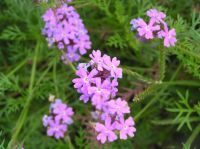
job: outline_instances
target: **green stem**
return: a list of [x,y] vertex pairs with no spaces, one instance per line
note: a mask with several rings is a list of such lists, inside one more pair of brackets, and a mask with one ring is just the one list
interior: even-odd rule
[[35,89],[40,83],[49,71],[51,69],[52,65],[49,65],[48,67],[43,73],[40,77],[35,84],[35,86],[33,90],[35,90]]
[[23,109],[18,120],[14,129],[14,131],[11,139],[8,145],[8,149],[12,149],[20,132],[22,128],[28,113],[29,108],[33,95],[33,87],[35,79],[36,67],[38,51],[39,51],[39,45],[40,47],[39,42],[36,46],[35,51],[33,63],[31,73],[30,82],[28,90],[28,95],[27,100]]
[[193,145],[192,144],[195,139],[200,133],[200,123],[194,130],[193,132],[186,142],[186,145],[191,146],[189,145]]
[[159,67],[159,72],[160,76],[159,74],[159,80],[162,81],[165,77],[165,71],[166,67],[165,69],[166,65],[166,53],[165,49],[161,48],[160,51]]
[[26,64],[27,60],[26,58],[25,60],[24,60],[17,65],[11,72],[7,74],[7,77],[9,77],[15,73],[17,71],[23,66]]
[[127,68],[123,68],[123,72],[128,75],[130,75],[138,80],[139,80],[146,83],[150,84],[154,81],[149,79],[148,79],[144,77],[136,72],[132,71],[131,70]]
[[58,86],[57,85],[56,72],[56,65],[58,64],[54,63],[53,68],[53,76],[54,84],[56,95],[56,97],[59,97]]
[[195,80],[194,81],[192,80],[175,80],[177,81],[173,81],[169,82],[171,81],[167,82],[163,82],[159,85],[169,85],[182,86],[182,85],[185,86],[192,86],[199,87],[200,86],[200,82]]
[[[178,124],[183,121],[184,118],[181,118],[176,120],[172,119],[169,119],[156,121],[156,120],[151,121],[151,123],[155,124],[156,125],[171,125]],[[198,117],[192,117],[187,120],[190,122],[199,122],[200,120],[200,118]]]
[[62,50],[61,50],[64,57],[67,62],[73,71],[76,72],[76,68],[74,66],[67,57],[65,52]]
[[69,136],[66,136],[66,140],[69,145],[69,147],[70,149],[74,149],[73,144],[72,146],[71,140]]
[[[155,101],[159,99],[160,95],[162,95],[168,87],[168,85],[167,85],[157,94],[156,95],[156,96],[150,100],[144,108],[134,117],[135,121],[137,121],[141,116],[145,111],[146,113],[146,111]],[[182,66],[183,65],[180,65],[175,72],[171,78],[170,81],[174,80],[176,76],[180,70]]]
[[158,87],[159,89],[159,84],[153,84],[151,85],[141,93],[134,97],[133,100],[135,101],[139,101],[143,99],[147,96],[156,91],[157,91]]

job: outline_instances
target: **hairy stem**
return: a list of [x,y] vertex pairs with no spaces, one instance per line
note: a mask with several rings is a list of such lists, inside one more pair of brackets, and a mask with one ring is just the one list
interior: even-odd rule
[[[156,94],[154,98],[152,98],[142,110],[134,117],[135,121],[137,121],[141,116],[145,111],[146,113],[146,111],[154,102],[160,98],[160,97],[165,91],[168,87],[170,85],[166,85],[160,92]],[[175,79],[176,76],[180,70],[182,66],[181,64],[174,73],[170,80],[170,82]]]
[[157,84],[153,84],[151,85],[141,93],[134,97],[133,100],[135,101],[139,101],[143,99],[147,96],[156,91],[159,87],[159,85]]
[[165,49],[161,48],[160,51],[160,55],[159,59],[160,57],[159,62],[159,80],[162,81],[165,77],[165,71],[166,67],[165,69],[166,65],[166,53]]
[[153,82],[153,80],[146,78],[136,72],[133,71],[127,68],[123,68],[123,72],[128,75],[130,75],[138,80],[140,80],[141,81],[149,84]]

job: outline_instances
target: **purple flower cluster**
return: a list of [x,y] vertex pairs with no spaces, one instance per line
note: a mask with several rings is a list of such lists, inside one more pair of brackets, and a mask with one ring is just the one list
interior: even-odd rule
[[61,58],[65,63],[67,63],[65,59],[63,58],[67,57],[71,62],[77,61],[80,59],[80,55],[86,54],[87,50],[91,48],[91,43],[90,38],[88,34],[88,32],[83,23],[79,15],[72,6],[68,6],[67,4],[63,4],[61,7],[54,9],[49,8],[45,13],[43,16],[43,19],[45,23],[45,25],[42,31],[43,35],[46,36],[46,40],[48,41],[48,46],[51,47],[55,44],[58,48],[59,49],[64,51],[66,55],[62,55]]
[[73,79],[74,86],[81,95],[79,99],[86,103],[90,100],[96,111],[92,116],[100,121],[96,123],[95,128],[96,132],[98,133],[97,138],[101,143],[105,143],[106,141],[110,142],[114,141],[118,138],[117,133],[120,139],[127,139],[128,136],[133,137],[136,130],[134,127],[134,122],[132,116],[125,120],[125,114],[130,113],[130,108],[125,100],[123,100],[120,98],[115,98],[117,94],[118,90],[117,88],[118,84],[118,78],[122,78],[122,70],[119,66],[120,62],[116,57],[112,58],[106,54],[102,55],[99,50],[93,51],[90,55],[91,59],[89,63],[85,64],[79,64],[76,74],[78,78]]
[[141,18],[136,19],[132,19],[130,23],[132,26],[131,30],[137,30],[140,37],[142,37],[149,40],[150,39],[152,39],[156,37],[159,38],[164,39],[164,46],[166,47],[175,46],[176,40],[177,42],[176,36],[176,32],[174,28],[169,30],[169,29],[166,22],[164,20],[166,16],[166,14],[155,9],[149,9],[146,14],[150,19],[148,23],[147,23]]
[[59,99],[56,99],[54,103],[51,104],[50,109],[50,116],[45,115],[43,118],[43,126],[46,127],[47,127],[47,134],[48,136],[52,136],[56,138],[57,139],[63,138],[65,133],[67,130],[68,125],[72,124],[73,122],[72,117],[74,113],[71,107],[69,107],[65,104]]

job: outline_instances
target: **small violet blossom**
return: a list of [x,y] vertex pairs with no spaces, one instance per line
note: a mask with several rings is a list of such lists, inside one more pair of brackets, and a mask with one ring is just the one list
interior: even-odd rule
[[55,102],[52,103],[50,107],[50,116],[44,115],[42,120],[43,124],[43,126],[47,128],[47,135],[50,136],[55,137],[57,139],[63,138],[67,130],[68,126],[69,125],[73,123],[72,117],[74,113],[71,107],[69,107],[65,104],[59,99],[56,99]]
[[67,125],[63,124],[60,124],[59,121],[55,121],[53,120],[49,122],[49,127],[47,129],[47,135],[49,136],[53,136],[57,139],[63,138],[64,136],[64,134],[67,130]]
[[130,113],[130,109],[126,101],[125,101],[120,98],[116,99],[118,100],[110,100],[108,104],[109,104],[110,108],[109,107],[111,114],[115,114],[115,112],[118,116],[122,116],[123,114]]
[[[63,53],[67,53],[61,56],[61,58],[66,65],[67,63],[66,58],[71,62],[77,61],[80,60],[81,56],[79,55],[83,55],[87,53],[87,52],[91,47],[91,43],[90,38],[88,34],[88,32],[83,23],[83,22],[73,6],[69,6],[66,4],[64,4],[59,7],[55,9],[50,8],[46,11],[42,17],[45,24],[44,29],[43,27],[42,33],[46,38],[48,42],[48,46],[51,47],[54,45],[56,45],[58,49],[63,51]],[[72,0],[68,0],[69,3]]]
[[130,117],[126,120],[123,119],[125,118],[121,118],[119,123],[116,124],[116,128],[120,131],[120,139],[124,139],[123,140],[127,139],[127,136],[133,137],[135,132],[136,132],[136,130],[134,126],[135,124],[132,117]]
[[158,23],[162,23],[164,18],[166,17],[166,14],[162,12],[157,11],[159,10],[153,9],[149,9],[151,10],[148,10],[146,14],[147,14],[147,16],[151,18],[152,21]]
[[154,37],[153,32],[156,31],[160,30],[160,26],[158,25],[154,25],[154,23],[155,22],[151,21],[147,24],[144,20],[142,20],[138,23],[138,27],[137,30],[140,36],[143,36],[147,39],[153,39]]
[[96,129],[97,133],[99,133],[97,136],[97,140],[101,141],[101,142],[103,145],[106,141],[107,140],[110,142],[112,142],[116,140],[117,138],[117,136],[114,132],[114,127],[111,123],[111,119],[109,116],[107,119],[106,117],[105,124],[106,125],[100,124],[102,123],[97,123],[95,127],[95,131]]
[[168,30],[168,27],[164,27],[166,28],[158,33],[159,38],[162,38],[163,36],[164,40],[164,46],[168,47],[173,46],[175,46],[176,40],[177,42],[175,29]]
[[164,46],[168,48],[171,46],[175,46],[175,44],[177,41],[176,37],[176,33],[175,29],[168,29],[167,23],[163,20],[166,18],[166,14],[162,12],[155,9],[151,9],[146,12],[146,15],[150,18],[149,23],[147,23],[142,19],[140,18],[136,19],[132,19],[130,23],[132,25],[131,30],[137,30],[139,37],[142,38],[149,40],[157,37],[157,38],[164,39]]

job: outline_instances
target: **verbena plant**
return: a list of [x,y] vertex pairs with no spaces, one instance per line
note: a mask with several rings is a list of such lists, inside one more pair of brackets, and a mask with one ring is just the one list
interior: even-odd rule
[[[78,62],[68,65],[63,64],[60,58],[62,53],[58,50],[49,48],[45,39],[41,33],[44,26],[42,16],[47,9],[56,5],[53,0],[48,3],[28,0],[1,0],[0,3],[0,64],[0,133],[0,148],[34,148],[45,149],[50,148],[55,149],[72,148],[105,148],[109,149],[124,148],[198,148],[200,136],[200,104],[199,100],[200,76],[200,13],[198,0],[194,1],[183,0],[169,1],[153,0],[149,1],[137,0],[74,0],[69,4],[75,7],[89,32],[92,43],[92,49],[101,49],[102,53],[118,58],[121,62],[121,66],[123,70],[123,78],[119,80],[119,95],[128,102],[131,110],[130,115],[134,117],[136,130],[135,137],[125,140],[120,140],[102,145],[97,142],[93,132],[88,123],[90,122],[90,113],[94,108],[89,104],[84,104],[79,101],[79,95],[74,88],[72,81],[76,77],[72,67],[77,66]],[[177,42],[175,46],[163,49],[162,42],[158,39],[147,42],[142,42],[135,37],[136,33],[131,31],[131,27],[130,23],[131,19],[140,17],[146,19],[146,11],[155,8],[167,14],[166,21],[170,27],[175,28],[177,36]],[[73,108],[75,112],[73,119],[74,123],[69,128],[64,139],[57,140],[46,135],[45,129],[42,125],[42,118],[44,114],[48,113],[49,107],[49,103],[48,98],[51,93],[62,100]],[[83,56],[79,62],[85,63],[89,61],[90,50]]]

